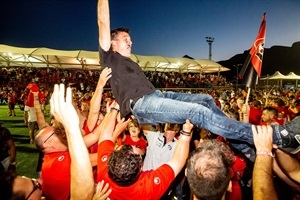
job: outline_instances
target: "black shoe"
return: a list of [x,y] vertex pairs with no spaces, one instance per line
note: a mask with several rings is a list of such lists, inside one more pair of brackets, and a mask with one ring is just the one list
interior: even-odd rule
[[299,152],[300,150],[300,117],[296,117],[291,121],[279,127],[279,132],[281,136],[282,140],[282,147],[279,148],[281,149],[292,154],[295,154]]

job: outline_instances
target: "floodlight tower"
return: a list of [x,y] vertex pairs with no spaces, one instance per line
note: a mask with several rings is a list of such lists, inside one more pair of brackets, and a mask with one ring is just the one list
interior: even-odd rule
[[214,42],[214,38],[212,37],[206,37],[206,42],[208,43],[209,47],[209,60],[211,60],[212,54],[212,43]]

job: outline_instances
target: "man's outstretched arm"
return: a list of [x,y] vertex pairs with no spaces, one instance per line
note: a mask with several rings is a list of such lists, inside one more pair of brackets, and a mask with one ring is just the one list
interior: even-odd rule
[[98,17],[99,38],[99,44],[104,51],[108,51],[111,45],[110,26],[110,20],[109,5],[108,0],[98,0],[98,9],[97,13]]

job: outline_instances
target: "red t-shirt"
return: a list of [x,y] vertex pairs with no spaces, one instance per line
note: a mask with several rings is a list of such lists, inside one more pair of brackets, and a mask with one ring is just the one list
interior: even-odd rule
[[[297,113],[295,113],[290,109],[288,109],[288,115],[290,116],[290,120],[293,120],[296,116]],[[299,113],[299,108],[297,107],[296,107],[298,111]]]
[[[235,155],[235,161],[231,167],[230,172],[230,179],[232,183],[232,188],[231,192],[226,192],[226,200],[238,200],[242,199],[242,193],[241,188],[239,184],[239,181],[243,175],[244,171],[246,167],[246,163],[243,158],[239,155]],[[226,141],[222,136],[218,136],[217,139],[219,141],[226,143]]]
[[69,199],[70,193],[70,170],[71,160],[70,155],[68,151],[64,151],[66,152],[57,152],[53,153],[45,154],[43,160],[41,177],[43,181],[42,184],[42,190],[46,197],[46,199],[61,200],[65,200]]
[[98,176],[97,180],[98,182],[102,180],[109,184],[110,188],[112,189],[112,193],[108,197],[113,200],[117,199],[124,200],[128,199],[129,200],[135,199],[152,200],[159,199],[165,192],[174,179],[175,177],[174,171],[172,169],[169,165],[165,164],[161,166],[155,170],[145,171],[141,173],[138,179],[135,183],[130,186],[124,187],[119,186],[109,178],[108,173],[108,160],[111,154],[114,149],[114,144],[111,140],[107,140],[100,143],[98,149],[99,149],[98,154]]
[[225,199],[228,200],[242,200],[242,192],[241,187],[238,181],[231,181],[232,186],[231,188],[231,192],[226,192],[226,196]]
[[262,113],[263,111],[260,109],[258,109],[254,107],[250,107],[249,118],[249,123],[256,125],[260,125]]
[[278,112],[278,117],[282,118],[286,118],[288,114],[288,112],[287,108],[283,107],[274,107]]
[[[89,153],[94,154],[98,152],[98,140],[95,144],[91,145],[88,149],[89,149]],[[83,126],[83,130],[85,131],[86,135],[90,134],[92,131],[90,131],[87,125],[87,120],[85,120]],[[94,166],[93,169],[93,173],[94,179],[96,182],[97,176],[97,166]],[[96,123],[95,127],[99,126]],[[94,129],[95,129],[94,127],[93,131]]]
[[236,156],[236,160],[231,168],[232,172],[231,177],[232,187],[232,191],[226,193],[226,200],[241,200],[242,198],[242,192],[241,187],[239,183],[239,181],[241,178],[243,174],[246,167],[246,164],[242,157]]
[[46,97],[46,95],[44,91],[40,91],[42,92],[39,92],[38,97],[39,95],[39,99],[41,104],[45,104],[47,100]]
[[147,142],[143,139],[140,138],[138,141],[133,141],[131,137],[129,136],[131,135],[126,135],[125,139],[123,143],[124,144],[128,144],[136,147],[141,149],[142,150],[146,150],[147,144]]
[[[96,143],[89,147],[89,152],[92,153],[97,153],[98,151],[98,142],[96,142]],[[89,129],[87,125],[87,120],[85,120],[83,125],[83,129],[86,134],[87,135],[91,133],[97,126],[97,123],[95,126],[93,130],[91,132]]]
[[221,104],[219,100],[214,100],[215,104],[220,108],[221,108]]
[[12,95],[8,97],[8,103],[12,104],[16,104],[16,96],[14,95]]
[[[283,125],[284,123],[284,119],[280,118],[273,118],[273,122],[277,122],[279,125]],[[259,125],[265,125],[266,126],[271,124],[266,124],[268,123],[263,121],[259,123],[261,124]]]

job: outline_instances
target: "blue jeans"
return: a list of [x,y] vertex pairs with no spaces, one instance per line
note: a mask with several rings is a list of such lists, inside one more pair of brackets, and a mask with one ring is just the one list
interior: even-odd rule
[[[210,95],[200,94],[191,94],[175,92],[167,92],[163,93],[157,89],[155,92],[144,96],[137,101],[134,106],[132,112],[135,116],[140,124],[148,124],[155,125],[159,123],[171,123],[184,124],[187,118],[196,126],[200,127],[225,138],[244,142],[245,143],[232,142],[232,145],[238,150],[244,153],[250,160],[254,161],[255,155],[251,124],[238,121],[228,118],[216,105],[213,99]],[[277,126],[273,126],[274,133],[273,136],[273,140],[274,144],[281,145],[281,137]]]

